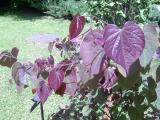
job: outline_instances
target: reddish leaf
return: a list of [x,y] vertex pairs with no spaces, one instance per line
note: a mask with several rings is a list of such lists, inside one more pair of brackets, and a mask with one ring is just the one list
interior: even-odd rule
[[57,91],[59,89],[63,82],[64,78],[64,71],[60,70],[56,70],[54,69],[49,73],[48,80],[49,87],[55,91]]
[[82,31],[84,27],[85,23],[85,17],[83,16],[74,16],[72,21],[71,22],[69,30],[70,35],[70,39],[72,39],[78,36]]
[[0,54],[0,65],[9,67],[10,68],[11,68],[13,64],[17,61],[17,58],[19,50],[15,47],[10,51],[12,52],[4,51],[1,53]]
[[64,95],[66,87],[66,84],[64,83],[62,83],[60,87],[55,93],[62,96]]
[[116,25],[108,24],[105,29],[104,37],[105,41],[105,46],[104,48],[107,56],[114,60],[117,64],[119,64],[125,69],[127,74],[129,74],[129,69],[132,64],[138,59],[143,51],[144,47],[144,34],[143,32],[138,25],[133,22],[129,21],[128,23],[127,21],[122,29],[119,29]]

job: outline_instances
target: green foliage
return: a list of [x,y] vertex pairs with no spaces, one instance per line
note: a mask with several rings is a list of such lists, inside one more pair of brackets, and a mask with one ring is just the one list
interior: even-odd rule
[[87,5],[86,5],[84,0],[77,0],[79,1],[75,0],[58,0],[58,2],[56,2],[53,0],[49,0],[49,2],[45,5],[47,9],[47,12],[45,12],[55,17],[59,17],[57,18],[64,17],[71,17],[75,15],[79,14],[81,15],[85,13],[87,9]]
[[[149,6],[152,2],[152,0],[95,0],[90,0],[92,1],[88,1],[88,3],[90,7],[90,13],[94,16],[96,16],[99,20],[99,18],[105,21],[109,21],[107,22],[112,23],[122,26],[121,25],[125,23],[125,21],[130,20],[134,20],[141,23],[145,22],[148,18],[149,10]],[[102,23],[97,23],[100,24]]]
[[155,21],[156,21],[160,20],[160,2],[159,4],[155,4],[151,5],[149,11],[150,11],[149,14],[149,19]]

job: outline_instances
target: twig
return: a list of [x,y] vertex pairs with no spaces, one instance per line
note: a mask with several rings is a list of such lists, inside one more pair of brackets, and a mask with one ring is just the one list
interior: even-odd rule
[[44,120],[44,114],[43,105],[44,104],[40,103],[41,115],[41,120]]

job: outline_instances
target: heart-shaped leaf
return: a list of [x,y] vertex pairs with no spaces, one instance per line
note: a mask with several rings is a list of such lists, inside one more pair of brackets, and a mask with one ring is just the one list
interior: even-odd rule
[[159,45],[158,36],[158,34],[156,28],[158,28],[158,25],[156,24],[151,24],[153,23],[149,24],[148,24],[143,27],[143,29],[145,36],[145,47],[143,53],[140,58],[140,60],[141,66],[146,67],[148,65],[157,49]]
[[15,46],[14,48],[12,48],[11,52],[5,51],[4,50],[1,54],[0,52],[0,65],[9,67],[10,68],[11,68],[13,64],[17,61],[17,57],[19,52],[19,48],[18,50]]
[[85,23],[85,17],[83,16],[74,16],[72,21],[71,22],[69,30],[70,36],[69,35],[70,39],[72,39],[78,36],[82,31],[84,27]]
[[116,26],[117,25],[108,24],[105,28],[104,37],[105,41],[105,45],[104,48],[107,56],[114,60],[117,64],[119,64],[125,69],[127,74],[129,74],[129,69],[132,64],[138,59],[143,51],[145,43],[144,38],[144,34],[143,32],[138,25],[133,22],[129,21],[128,22],[127,21],[122,29],[121,29]]
[[64,71],[60,70],[56,70],[54,69],[49,73],[48,80],[49,87],[55,91],[57,91],[60,87],[64,79]]
[[44,104],[46,100],[47,100],[50,95],[51,92],[48,86],[45,82],[46,81],[41,81],[39,84],[39,86],[37,90],[37,93],[39,97],[41,102]]

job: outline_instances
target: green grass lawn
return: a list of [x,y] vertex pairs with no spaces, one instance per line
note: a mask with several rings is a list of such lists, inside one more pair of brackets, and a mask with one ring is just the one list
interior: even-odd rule
[[[69,21],[63,20],[48,19],[44,17],[38,16],[40,17],[35,17],[29,14],[24,14],[18,13],[14,14],[6,13],[5,14],[1,14],[0,19],[0,51],[7,49],[11,49],[13,47],[17,47],[21,50],[18,57],[20,61],[31,61],[33,62],[36,58],[46,56],[50,55],[48,54],[46,46],[38,46],[35,44],[31,44],[27,42],[27,38],[31,36],[43,33],[55,33],[61,36],[66,36],[68,31]],[[31,92],[31,88],[28,88],[24,90],[22,94],[18,95],[16,92],[16,88],[14,84],[13,85],[9,84],[9,79],[11,79],[11,76],[10,69],[0,66],[0,120],[40,120],[40,109],[38,106],[31,114],[29,111],[33,103],[32,103],[31,99],[33,96]],[[57,111],[60,105],[64,105],[68,103],[68,102],[67,98],[63,98],[58,96],[52,95],[49,99],[45,104],[44,107],[45,115],[45,119],[54,112]],[[56,60],[60,59],[59,54],[58,52],[54,52],[53,56],[57,59]]]

